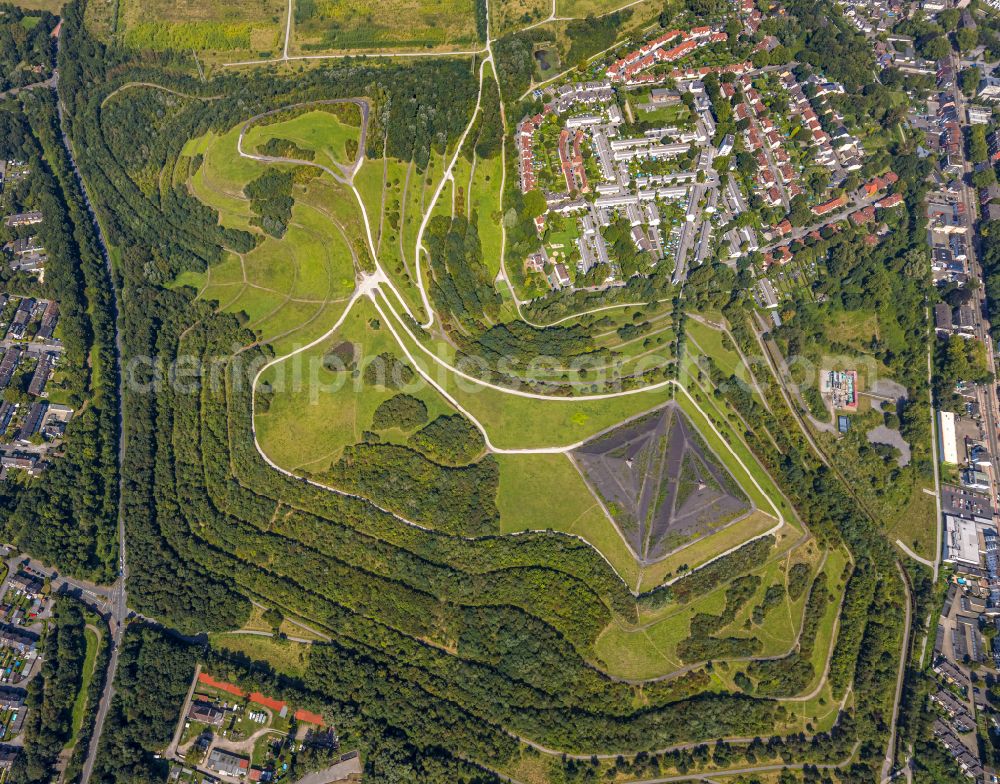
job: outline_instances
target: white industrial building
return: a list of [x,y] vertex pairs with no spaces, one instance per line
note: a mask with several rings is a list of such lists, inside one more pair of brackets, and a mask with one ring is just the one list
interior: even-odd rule
[[958,453],[957,438],[955,424],[955,414],[947,411],[939,411],[939,437],[940,459],[943,463],[955,465],[959,464]]
[[945,524],[943,561],[950,563],[957,563],[976,567],[980,566],[980,543],[979,528],[975,521],[961,518],[945,514],[944,519]]

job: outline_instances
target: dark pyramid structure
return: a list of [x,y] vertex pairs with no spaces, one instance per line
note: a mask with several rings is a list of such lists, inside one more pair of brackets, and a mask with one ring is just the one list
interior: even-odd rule
[[678,547],[727,525],[751,510],[752,506],[734,479],[704,443],[694,427],[675,403],[669,405],[596,438],[576,450],[573,455],[588,481],[600,497],[632,548],[643,562],[655,561]]

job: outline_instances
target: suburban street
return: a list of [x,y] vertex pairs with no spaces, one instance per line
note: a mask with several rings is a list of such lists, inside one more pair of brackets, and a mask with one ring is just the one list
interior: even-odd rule
[[[58,67],[54,74],[51,85],[55,89],[62,141],[79,191],[89,214],[93,230],[99,244],[113,293],[112,301],[113,313],[116,372],[118,387],[118,461],[119,489],[118,520],[119,567],[117,580],[108,591],[111,635],[110,657],[87,756],[81,776],[81,784],[88,784],[92,774],[102,731],[114,692],[113,685],[128,611],[126,588],[128,573],[126,555],[126,535],[123,506],[120,502],[125,486],[123,467],[125,444],[124,422],[122,408],[124,401],[124,376],[122,372],[122,359],[123,353],[120,326],[119,292],[114,284],[115,277],[110,253],[85,183],[77,166],[71,142],[66,132],[63,103],[58,94]],[[57,65],[63,39],[60,35],[57,39]]]
[[[350,165],[336,166],[335,170],[314,162],[289,158],[260,155],[243,150],[244,133],[258,119],[284,110],[288,107],[257,115],[246,120],[239,135],[237,147],[240,156],[266,163],[287,163],[317,167],[351,190],[357,199],[363,219],[368,244],[375,270],[358,275],[354,291],[337,322],[326,333],[307,345],[299,347],[287,354],[276,356],[261,368],[254,379],[254,390],[261,375],[267,368],[314,347],[327,339],[337,331],[357,301],[369,300],[391,339],[393,346],[397,346],[403,357],[421,377],[481,432],[486,449],[499,454],[564,454],[579,447],[584,441],[554,446],[526,448],[502,448],[492,445],[486,427],[453,396],[432,378],[425,366],[432,363],[453,377],[524,399],[549,400],[554,396],[497,385],[469,375],[449,363],[448,359],[433,355],[411,328],[412,323],[420,323],[394,285],[392,279],[383,269],[361,193],[354,183],[354,176],[365,160],[365,141],[370,109],[368,99],[353,98],[315,102],[320,103],[354,103],[359,106],[362,117],[360,140],[356,159]],[[11,574],[21,564],[48,578],[53,595],[66,594],[75,596],[102,615],[108,622],[109,659],[103,686],[96,709],[94,724],[80,778],[81,784],[88,784],[93,779],[98,747],[114,695],[114,684],[125,628],[130,618],[144,617],[129,609],[126,583],[129,575],[127,537],[122,497],[126,489],[125,464],[126,437],[123,407],[126,391],[123,370],[123,343],[120,329],[122,291],[118,290],[111,251],[107,243],[85,182],[78,168],[72,142],[66,132],[65,108],[58,94],[58,69],[51,79],[36,86],[44,86],[55,90],[63,145],[73,174],[71,183],[62,183],[68,192],[79,192],[100,247],[105,267],[113,292],[113,314],[118,403],[118,434],[117,459],[119,472],[117,529],[118,559],[115,581],[109,586],[103,586],[65,576],[33,559],[20,556],[10,558]],[[712,247],[713,219],[719,226],[723,224],[718,213],[721,189],[719,177],[712,168],[711,154],[698,161],[699,182],[690,187],[687,219],[681,226],[675,256],[674,283],[682,286],[690,270],[706,262],[716,249]],[[487,33],[485,48],[476,52],[487,56],[479,62],[479,93],[476,99],[476,108],[434,193],[422,216],[415,244],[416,284],[427,314],[426,328],[433,325],[435,311],[424,287],[424,277],[421,273],[421,260],[424,249],[422,238],[439,197],[449,182],[454,182],[453,169],[458,161],[466,137],[473,128],[481,108],[487,66],[496,73],[490,39]],[[881,772],[883,782],[891,780],[895,759],[896,728],[904,682],[911,629],[911,595],[907,577],[900,568],[906,599],[903,649],[900,653],[892,716],[888,717],[889,739]],[[786,385],[785,375],[790,377],[783,357],[771,341],[765,346],[766,336],[762,331],[756,335],[771,370],[779,382],[779,389],[802,430],[822,461],[826,463],[827,457],[814,440],[807,425],[798,414],[796,403]],[[996,477],[1000,475],[1000,453],[997,430],[1000,414],[995,386],[987,385],[980,391],[987,426],[993,470],[992,501],[997,499]],[[675,389],[687,396],[693,408],[702,414],[715,436],[724,441],[723,434],[680,382],[674,379],[667,379],[637,390],[579,395],[594,401],[607,400],[661,389],[665,392]],[[322,484],[317,480],[298,476],[271,460],[258,440],[254,429],[254,444],[263,461],[278,471],[347,497],[364,499],[372,508],[380,510],[409,526],[424,528],[379,505],[363,495],[353,495]],[[344,759],[326,770],[310,774],[297,784],[320,784],[350,775],[360,775],[362,768],[359,757]],[[977,295],[979,307],[976,334],[986,343],[991,370],[995,370],[984,296],[981,287]],[[811,693],[790,700],[809,701],[819,694],[829,675],[834,646],[838,640],[839,609],[831,633],[830,645],[822,678]],[[771,773],[786,768],[802,770],[805,764],[764,764],[723,771],[724,776]],[[195,691],[196,671],[174,737],[165,755],[168,759],[179,758],[185,749],[178,750],[188,706]],[[833,221],[845,219],[854,211],[877,201],[879,197],[862,197],[852,193],[845,209],[827,215]],[[563,754],[560,750],[546,748],[526,738],[518,740],[544,754],[573,759],[614,759],[618,754],[581,755]],[[288,55],[293,17],[293,7],[290,0],[285,22],[283,55],[274,62],[313,58],[305,55]],[[692,780],[713,781],[720,773],[667,776],[648,780],[647,784]],[[850,765],[856,758],[861,745],[859,740],[844,761],[814,766],[821,770],[832,770]],[[963,186],[961,197],[971,215],[976,214],[976,192],[966,182]],[[740,456],[729,447],[735,464],[740,466],[760,493],[765,492]],[[773,247],[804,237],[813,227],[794,229]],[[974,248],[970,248],[969,265],[976,276],[982,276]],[[782,513],[772,501],[778,525],[763,535],[777,532],[785,523]],[[780,179],[779,171],[771,152],[766,152],[769,167],[773,175]],[[29,344],[39,346],[39,350],[61,350],[61,346],[57,347],[46,344]],[[249,747],[238,751],[252,752],[256,735],[247,739]],[[675,746],[671,749],[689,749],[701,744],[689,743]],[[734,743],[751,743],[752,738],[729,738]],[[402,56],[435,56],[443,53],[410,53]],[[429,355],[422,363],[413,355],[419,351]],[[960,106],[962,96],[956,86],[956,106]],[[487,32],[489,27],[489,2],[486,2]],[[966,175],[971,173],[970,163],[964,161]],[[783,205],[788,208],[788,197],[783,193]],[[841,710],[845,707],[849,692],[840,704]],[[253,406],[251,402],[251,428],[253,428]],[[729,216],[729,209],[724,203],[722,208]],[[551,13],[555,17],[555,0]],[[743,199],[738,192],[736,202]],[[351,250],[356,264],[357,255]],[[882,756],[879,749],[875,758]],[[670,749],[664,749],[655,753],[662,753]],[[775,656],[760,659],[782,658]],[[662,677],[673,677],[676,673]]]
[[[992,467],[991,476],[991,503],[996,504],[1000,491],[997,481],[1000,476],[1000,442],[997,430],[1000,415],[996,384],[988,384],[980,386],[981,410],[985,424]],[[996,378],[996,360],[990,332],[990,324],[986,315],[987,309],[985,287],[980,285],[975,289],[976,303],[976,334],[986,347],[986,354],[990,371]],[[961,199],[970,220],[974,220],[977,213],[978,196],[970,181],[973,165],[963,156],[964,173],[961,182]],[[971,279],[983,281],[983,271],[978,258],[981,243],[977,232],[973,231],[968,246],[968,263]],[[958,116],[962,118],[966,113],[966,100],[956,78],[951,90]],[[956,72],[961,65],[958,55],[953,53],[952,59]]]

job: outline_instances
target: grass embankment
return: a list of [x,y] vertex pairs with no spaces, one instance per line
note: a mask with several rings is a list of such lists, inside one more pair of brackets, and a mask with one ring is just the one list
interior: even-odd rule
[[[279,355],[318,338],[332,327],[354,287],[355,236],[363,226],[351,192],[325,174],[294,190],[295,203],[288,228],[280,240],[268,235],[256,248],[242,256],[231,253],[203,274],[186,273],[175,282],[195,287],[202,298],[217,301],[222,310],[246,314],[248,326],[258,332],[262,341],[271,343]],[[184,154],[204,156],[201,165],[188,182],[196,197],[220,211],[221,224],[256,231],[250,224],[250,202],[243,196],[243,188],[269,165],[243,158],[237,153],[238,127],[221,136],[209,134],[186,144]],[[255,129],[269,138],[291,138],[303,147],[318,143],[321,154],[330,159],[330,150],[343,146],[353,130],[330,113],[317,111]],[[336,144],[323,135],[329,129]]]
[[296,8],[292,51],[299,53],[382,49],[421,50],[457,48],[477,49],[475,6],[471,0],[387,0],[378,4],[370,1],[343,3],[322,0],[314,3],[301,4]]
[[307,671],[309,660],[310,644],[256,634],[218,633],[208,635],[212,646],[243,654],[252,660],[266,662],[279,672],[294,676],[301,676]]
[[536,455],[497,455],[501,468],[498,498],[501,531],[507,533],[528,530],[554,530],[580,536],[602,553],[631,589],[636,587],[640,571],[639,564],[614,525],[593,495],[568,456],[563,454],[540,454]]
[[71,719],[72,735],[67,748],[73,747],[77,742],[85,716],[86,700],[88,691],[95,674],[95,666],[98,653],[103,642],[103,636],[99,634],[89,626],[84,629],[86,646],[82,672],[82,680],[72,707]]
[[[275,391],[266,409],[259,403],[255,418],[257,435],[262,447],[272,460],[289,470],[321,473],[338,459],[344,446],[359,442],[372,425],[372,417],[378,405],[396,394],[396,390],[367,383],[364,379],[364,368],[378,355],[388,352],[401,359],[400,353],[389,331],[377,322],[379,318],[369,300],[359,300],[348,314],[340,329],[326,340],[309,350],[274,365],[261,377],[261,384],[270,384]],[[432,387],[418,381],[406,387],[406,393],[423,401],[431,418],[455,412]],[[324,365],[324,359],[333,348],[348,342],[354,347],[357,375],[336,365],[332,371]],[[380,433],[385,441],[404,443],[409,434],[395,429]]]

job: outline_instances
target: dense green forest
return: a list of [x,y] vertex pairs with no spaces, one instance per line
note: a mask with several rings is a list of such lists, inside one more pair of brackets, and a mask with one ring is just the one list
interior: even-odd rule
[[85,620],[81,605],[69,598],[60,598],[55,603],[52,621],[46,632],[42,647],[44,659],[39,675],[28,682],[26,704],[28,709],[24,727],[24,753],[19,756],[11,773],[12,780],[21,784],[43,784],[54,780],[57,757],[72,736],[72,715],[73,705],[82,683],[86,642],[84,634]]
[[0,8],[0,92],[47,80],[51,76],[55,62],[56,44],[53,33],[58,20],[52,13],[45,11],[28,11],[9,3],[1,3]]
[[0,139],[0,156],[24,158],[31,165],[31,204],[46,216],[38,231],[49,256],[41,294],[59,302],[61,339],[65,348],[62,386],[68,402],[79,411],[67,426],[65,451],[41,477],[26,485],[7,480],[0,484],[3,533],[24,549],[70,573],[104,582],[112,581],[117,557],[116,514],[118,495],[117,457],[118,433],[117,365],[114,350],[114,305],[111,284],[83,198],[74,179],[60,136],[54,95],[48,90],[25,93],[22,104],[7,103],[0,115],[9,132]]
[[[428,423],[406,446],[361,443],[335,471],[364,497],[337,495],[271,470],[253,448],[249,368],[268,355],[235,317],[220,313],[185,289],[164,286],[183,270],[199,270],[220,260],[223,248],[247,249],[257,240],[248,232],[226,229],[183,188],[149,188],[145,166],[172,170],[185,140],[212,130],[221,134],[259,112],[301,101],[367,95],[377,106],[367,140],[420,167],[461,133],[474,105],[475,75],[459,60],[382,63],[360,60],[320,66],[287,78],[267,69],[199,81],[152,58],[107,47],[89,35],[79,0],[65,7],[59,89],[80,165],[118,259],[125,361],[146,356],[218,360],[245,346],[239,361],[224,362],[224,383],[205,383],[193,393],[155,380],[140,364],[123,400],[127,441],[122,502],[130,545],[130,605],[185,635],[237,627],[249,616],[251,598],[327,629],[334,641],[314,648],[306,675],[296,680],[256,666],[250,674],[216,661],[221,675],[300,692],[358,738],[371,782],[420,781],[429,784],[496,780],[477,766],[503,766],[522,753],[513,733],[550,747],[579,752],[647,752],[637,770],[697,764],[713,755],[729,761],[767,756],[812,763],[841,763],[861,739],[852,781],[874,773],[884,757],[886,711],[895,681],[890,670],[900,647],[903,589],[881,530],[852,500],[841,481],[812,456],[787,411],[769,410],[731,384],[731,402],[750,424],[746,442],[795,499],[796,512],[825,546],[844,543],[871,563],[880,596],[867,612],[841,618],[863,640],[853,676],[854,702],[829,733],[774,735],[789,709],[770,698],[748,693],[717,693],[704,667],[674,678],[640,685],[609,678],[594,666],[593,641],[614,618],[637,621],[636,598],[592,547],[556,532],[492,537],[496,511],[486,490],[496,481],[493,457],[465,466],[481,449],[464,420]],[[164,774],[152,752],[165,742],[200,650],[150,627],[129,629],[96,773],[103,782],[156,781]],[[122,83],[142,80],[218,100],[185,100],[151,127],[145,120],[143,100],[117,112],[118,134],[146,133],[149,161],[131,166],[118,156],[102,120],[102,99]],[[577,355],[594,349],[576,330],[489,330],[478,335],[498,348],[523,338]],[[721,275],[704,281],[704,296],[726,309],[738,342],[749,342],[743,290],[719,285]],[[698,578],[722,585],[746,574],[774,545],[766,539]],[[444,222],[437,235],[450,261],[475,260],[478,241],[470,227]],[[647,301],[670,291],[668,277],[650,275],[614,294]],[[647,751],[706,739],[748,736],[770,739],[749,745],[724,743],[652,756]],[[474,286],[443,296],[456,320],[471,323]],[[447,491],[450,507],[406,484],[424,470]],[[524,242],[531,206],[514,200],[509,242]],[[669,592],[640,602],[693,597],[699,581],[683,578]],[[395,483],[374,480],[365,464],[401,476]],[[733,583],[733,607],[745,600],[746,583]],[[388,511],[436,524],[411,526]],[[818,607],[822,586],[803,586]]]

